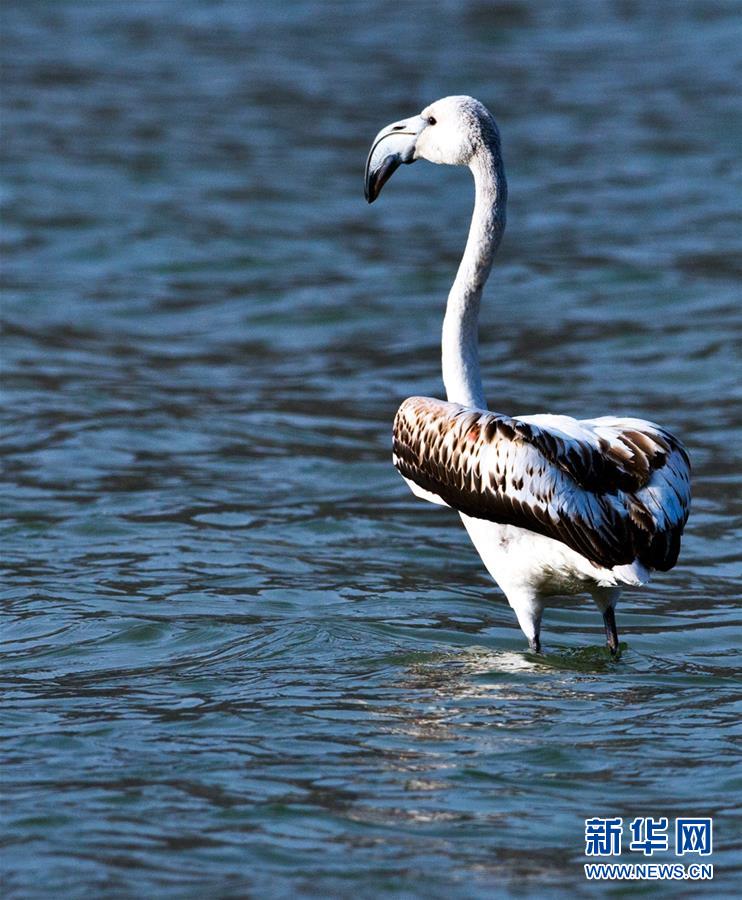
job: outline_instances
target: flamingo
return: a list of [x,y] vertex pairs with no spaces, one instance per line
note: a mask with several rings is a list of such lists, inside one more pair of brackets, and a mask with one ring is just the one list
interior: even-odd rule
[[669,571],[676,563],[690,504],[690,462],[682,443],[665,428],[644,419],[612,415],[580,420],[562,414],[510,415],[488,411],[483,391],[478,352],[478,323],[481,295],[505,228],[507,191],[498,126],[485,105],[470,96],[450,96],[428,105],[420,114],[385,126],[373,141],[365,169],[365,197],[372,204],[396,168],[422,158],[436,164],[467,166],[474,176],[475,202],[466,246],[448,297],[442,332],[442,373],[447,400],[417,396],[406,399],[397,410],[393,428],[393,463],[415,496],[456,510],[487,570],[505,595],[533,652],[541,652],[540,630],[544,607],[558,605],[566,596],[588,593],[602,613],[608,647],[614,658],[621,654],[614,610],[622,588],[646,583],[654,571]]

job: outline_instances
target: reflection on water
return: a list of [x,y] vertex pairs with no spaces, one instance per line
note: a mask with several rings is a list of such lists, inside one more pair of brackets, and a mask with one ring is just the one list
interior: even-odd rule
[[[673,7],[624,3],[450,3],[362,4],[153,2],[16,4],[4,12],[2,216],[4,421],[2,431],[5,880],[8,895],[227,896],[581,894],[585,815],[714,815],[717,892],[736,884],[733,760],[738,595],[735,329],[739,328],[739,18],[734,4],[697,1]],[[465,236],[472,191],[466,173],[421,165],[399,172],[381,205],[365,206],[361,178],[369,141],[382,124],[456,91],[479,95],[500,119],[511,191],[508,229],[482,311],[483,362],[492,408],[517,412],[639,413],[683,435],[694,462],[694,505],[679,567],[647,590],[627,593],[618,618],[625,654],[616,664],[603,647],[602,624],[590,602],[546,612],[544,657],[530,655],[508,607],[488,580],[456,517],[415,501],[389,464],[389,427],[398,402],[411,393],[441,394],[438,342],[443,301]]]

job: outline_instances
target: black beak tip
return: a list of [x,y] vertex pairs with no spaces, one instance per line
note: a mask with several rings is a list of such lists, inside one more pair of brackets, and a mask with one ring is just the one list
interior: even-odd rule
[[378,185],[378,180],[373,173],[368,172],[364,180],[364,194],[366,201],[370,204],[376,200],[379,194]]
[[385,158],[379,166],[373,170],[366,173],[364,189],[365,198],[369,204],[373,203],[378,197],[383,187],[402,162],[401,158],[396,153]]

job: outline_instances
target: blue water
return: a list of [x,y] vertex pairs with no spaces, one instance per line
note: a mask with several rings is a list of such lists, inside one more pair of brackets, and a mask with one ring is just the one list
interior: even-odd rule
[[[742,16],[737,2],[289,2],[10,2],[2,11],[2,599],[3,894],[8,897],[517,897],[614,895],[733,896],[739,884],[739,666],[739,389]],[[632,413],[661,422],[684,438],[694,465],[694,502],[679,565],[641,591],[627,591],[617,613],[624,657],[614,664],[604,649],[601,617],[586,600],[546,613],[543,657],[530,654],[509,608],[487,575],[454,514],[416,501],[390,465],[390,426],[397,404],[411,393],[441,395],[438,344],[443,305],[465,237],[472,196],[469,173],[421,164],[398,171],[373,208],[363,202],[362,165],[378,128],[444,94],[461,92],[480,97],[499,118],[510,186],[509,224],[482,309],[482,353],[489,404],[503,412]],[[714,816],[713,883],[588,886],[583,874],[584,818],[591,816]]]

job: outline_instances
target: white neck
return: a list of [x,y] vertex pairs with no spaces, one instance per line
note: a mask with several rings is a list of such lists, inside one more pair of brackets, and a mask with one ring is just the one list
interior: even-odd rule
[[497,138],[489,146],[482,143],[469,164],[475,183],[475,203],[467,243],[448,299],[442,334],[442,365],[443,379],[448,400],[468,406],[487,409],[482,387],[478,350],[478,322],[481,293],[490,271],[493,259],[504,230],[507,189],[502,161]]

